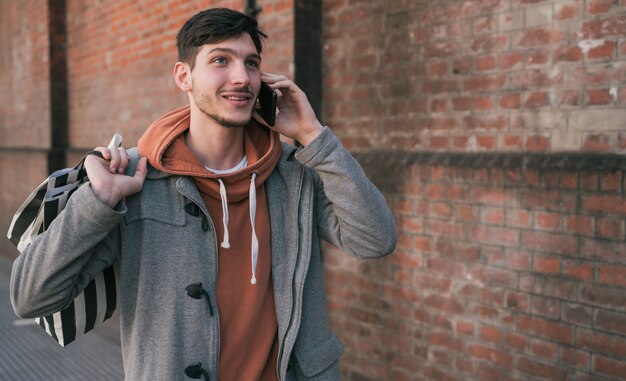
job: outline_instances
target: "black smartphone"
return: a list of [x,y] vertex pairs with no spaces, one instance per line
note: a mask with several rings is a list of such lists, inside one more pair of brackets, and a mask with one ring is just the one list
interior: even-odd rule
[[275,122],[276,115],[277,99],[277,93],[266,83],[262,82],[261,85],[260,91],[258,96],[259,106],[256,110],[263,120],[270,126],[274,126]]

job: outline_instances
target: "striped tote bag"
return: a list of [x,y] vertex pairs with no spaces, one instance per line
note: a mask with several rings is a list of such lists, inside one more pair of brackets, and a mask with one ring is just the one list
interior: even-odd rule
[[[82,185],[89,180],[84,167],[85,156],[76,167],[62,169],[54,172],[33,191],[14,214],[7,236],[20,252],[30,244],[35,237],[45,231],[53,220],[65,207],[70,196]],[[78,337],[90,331],[96,326],[111,317],[116,307],[118,289],[115,264],[98,273],[95,277],[72,302],[67,308],[51,315],[36,318],[37,323],[54,339],[61,345],[65,346],[72,342]],[[115,134],[109,146],[120,146],[122,140],[120,135]],[[90,151],[87,155],[103,156],[99,151]]]

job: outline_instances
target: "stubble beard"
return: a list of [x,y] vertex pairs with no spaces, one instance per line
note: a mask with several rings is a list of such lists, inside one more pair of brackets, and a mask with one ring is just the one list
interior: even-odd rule
[[243,127],[247,125],[250,121],[252,116],[250,112],[250,117],[244,121],[236,121],[227,119],[218,114],[216,108],[216,101],[212,99],[208,95],[201,93],[192,90],[193,98],[196,105],[200,111],[208,117],[216,122],[220,125],[227,128],[234,128]]

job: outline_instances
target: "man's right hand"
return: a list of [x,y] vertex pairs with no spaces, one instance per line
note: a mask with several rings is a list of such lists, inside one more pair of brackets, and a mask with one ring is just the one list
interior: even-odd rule
[[91,186],[96,196],[102,201],[112,208],[116,206],[120,200],[141,190],[147,173],[147,159],[144,157],[140,158],[135,171],[134,176],[128,176],[124,174],[129,162],[129,157],[124,148],[112,148],[98,147],[94,149],[103,155],[103,159],[93,155],[88,155],[85,161],[85,168],[90,181]]

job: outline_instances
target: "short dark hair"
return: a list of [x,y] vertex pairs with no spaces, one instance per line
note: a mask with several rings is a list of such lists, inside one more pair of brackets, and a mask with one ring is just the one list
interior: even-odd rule
[[250,17],[240,12],[226,8],[212,8],[200,12],[191,17],[182,27],[176,37],[178,53],[178,60],[187,63],[193,69],[199,48],[206,44],[218,43],[231,38],[236,38],[244,33],[248,33],[252,39],[258,53],[262,53],[262,41],[268,37],[264,32],[259,29],[257,21]]

